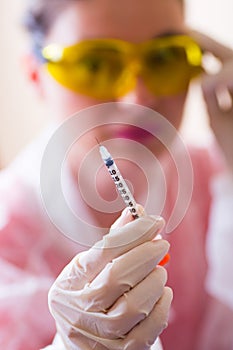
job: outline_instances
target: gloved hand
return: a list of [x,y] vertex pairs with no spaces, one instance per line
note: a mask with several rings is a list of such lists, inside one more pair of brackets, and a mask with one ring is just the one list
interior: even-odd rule
[[152,241],[164,225],[163,218],[151,216],[144,216],[131,222],[131,215],[126,209],[107,235],[90,249],[77,255],[65,268],[55,282],[49,293],[49,308],[56,321],[58,333],[56,337],[57,344],[56,349],[104,350],[108,349],[121,350],[145,350],[150,348],[167,324],[168,313],[172,297],[170,288],[164,287],[167,279],[166,270],[158,264],[169,249],[168,242],[160,239]]
[[190,34],[200,45],[203,51],[211,54],[217,58],[221,63],[221,68],[216,74],[204,74],[202,77],[202,89],[204,98],[209,116],[209,123],[226,160],[227,166],[233,175],[233,95],[233,48],[227,47],[208,36],[196,31],[191,31]]

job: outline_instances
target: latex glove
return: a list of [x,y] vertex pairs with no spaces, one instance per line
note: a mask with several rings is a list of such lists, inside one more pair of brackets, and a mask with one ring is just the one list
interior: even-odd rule
[[233,175],[233,50],[225,46],[209,37],[208,36],[196,31],[189,32],[200,45],[204,51],[213,54],[220,62],[222,66],[218,73],[214,74],[204,74],[202,78],[202,89],[208,112],[210,121],[210,125],[214,133],[224,155],[228,166]]
[[171,288],[164,287],[167,279],[166,269],[157,265],[170,248],[167,241],[161,240],[151,241],[164,225],[163,219],[151,216],[142,217],[123,226],[121,225],[131,220],[131,214],[125,210],[123,215],[114,228],[89,250],[76,256],[62,272],[52,287],[49,293],[49,304],[50,310],[56,321],[58,333],[56,339],[61,338],[55,349],[87,349],[104,350],[108,349],[129,350],[145,350],[150,348],[167,324],[168,313],[172,297]]

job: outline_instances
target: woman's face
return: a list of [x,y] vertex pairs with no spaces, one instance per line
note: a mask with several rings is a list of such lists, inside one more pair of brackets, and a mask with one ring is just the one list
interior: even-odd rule
[[[97,38],[115,38],[134,43],[140,43],[156,37],[168,34],[185,33],[182,7],[179,0],[85,0],[80,1],[71,1],[64,11],[58,16],[46,38],[45,45],[53,43],[68,46],[75,44],[82,40]],[[61,120],[83,109],[100,103],[101,101],[73,92],[59,84],[45,70],[41,65],[40,70],[40,79],[43,96],[50,106],[54,115]],[[135,89],[116,101],[125,102],[129,105],[139,104],[159,112],[177,129],[181,121],[186,92],[175,96],[159,97],[152,94],[143,83],[142,79],[138,78]],[[119,137],[112,125],[96,128],[78,140],[70,152],[69,158],[72,171],[77,174],[78,166],[85,157],[87,151],[96,146],[96,138],[101,141],[108,139],[113,140]],[[148,182],[141,174],[141,170],[131,162],[122,160],[119,165],[120,169],[125,171],[130,182],[136,185],[135,198],[143,204],[144,199],[143,195]],[[96,179],[99,194],[103,195],[106,200],[110,200],[113,194],[111,178],[104,173],[101,178],[101,170],[106,171],[103,166]],[[146,145],[151,149],[156,156],[160,155],[163,148],[158,141],[154,140]],[[130,130],[131,140],[135,135],[135,140],[145,144],[142,135]],[[118,142],[116,147],[125,147],[123,142],[127,142],[124,132],[119,136],[126,139],[122,142]],[[88,188],[89,184],[93,179],[89,180],[85,173],[86,187]],[[138,192],[143,193],[142,198]],[[132,152],[136,153],[133,146]],[[93,174],[96,170],[94,165]],[[135,125],[132,119],[131,124]]]
[[[112,0],[81,0],[79,1],[71,1],[64,11],[59,15],[51,27],[49,34],[47,35],[45,44],[55,43],[67,46],[74,44],[84,39],[99,38],[116,38],[135,43],[139,43],[158,36],[168,33],[181,33],[185,32],[185,26],[183,20],[182,6],[179,0],[120,0],[116,1]],[[43,94],[45,98],[55,114],[59,119],[65,118],[82,109],[100,103],[96,99],[75,93],[59,84],[41,67],[41,81]],[[153,109],[157,111],[165,117],[178,129],[180,123],[186,92],[175,96],[163,97],[154,96],[145,86],[142,80],[139,78],[135,89],[122,98],[118,99],[119,101],[139,104]]]
[[[183,18],[183,10],[180,0],[82,0],[70,1],[68,6],[57,17],[51,27],[44,44],[46,45],[54,43],[64,46],[70,46],[83,40],[97,38],[115,38],[134,43],[140,43],[156,37],[168,34],[185,33],[185,26]],[[127,127],[110,122],[106,125],[93,129],[82,137],[75,143],[70,151],[71,168],[77,169],[77,164],[81,162],[86,153],[96,145],[96,138],[101,142],[108,139],[112,140],[120,138],[131,139],[142,144],[151,150],[156,156],[160,156],[165,146],[156,138],[131,126]],[[102,102],[96,99],[76,93],[60,85],[46,70],[44,66],[40,66],[40,80],[42,93],[54,116],[61,121],[79,111]],[[153,94],[147,89],[139,76],[135,89],[116,101],[142,105],[158,112],[170,122],[178,130],[182,118],[183,108],[186,96],[186,92],[173,96],[160,97]],[[138,126],[137,119],[143,119],[143,124],[146,118],[137,115],[129,120],[129,124]]]

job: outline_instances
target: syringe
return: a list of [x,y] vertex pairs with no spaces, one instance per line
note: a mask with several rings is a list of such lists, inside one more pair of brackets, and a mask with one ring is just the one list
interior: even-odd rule
[[135,200],[126,182],[122,176],[114,160],[111,155],[108,151],[103,145],[99,145],[99,150],[102,158],[104,162],[107,167],[110,174],[114,182],[119,193],[124,201],[126,205],[129,209],[132,215],[135,219],[139,217],[139,215],[137,212],[137,205]]
[[[139,212],[137,210],[137,205],[135,200],[130,190],[129,189],[127,184],[121,174],[111,155],[108,151],[103,145],[99,144],[99,150],[102,158],[104,162],[107,167],[110,174],[114,182],[119,193],[123,199],[126,205],[129,209],[134,219],[139,218],[140,216]],[[170,259],[170,255],[167,253],[163,259],[159,262],[159,265],[165,265]]]

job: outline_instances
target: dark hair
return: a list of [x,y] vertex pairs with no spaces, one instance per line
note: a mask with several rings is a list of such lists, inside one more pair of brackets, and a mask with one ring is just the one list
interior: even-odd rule
[[32,38],[33,45],[37,47],[43,45],[43,38],[47,35],[49,31],[51,26],[56,18],[71,2],[74,2],[78,0],[29,0],[29,4],[23,17],[23,24],[24,28],[28,31]]

